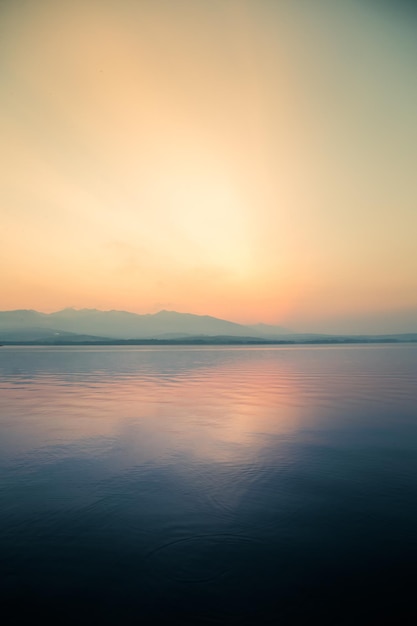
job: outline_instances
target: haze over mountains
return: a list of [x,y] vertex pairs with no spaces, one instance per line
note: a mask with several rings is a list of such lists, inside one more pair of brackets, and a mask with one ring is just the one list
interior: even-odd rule
[[141,315],[124,311],[102,311],[95,309],[80,309],[67,308],[63,310],[48,314],[30,310],[0,311],[0,341],[40,340],[50,336],[70,333],[83,336],[117,339],[125,339],[178,338],[186,336],[215,336],[224,335],[232,337],[245,336],[264,338],[276,338],[287,334],[291,331],[281,327],[262,324],[247,326],[209,316],[204,316],[163,310],[157,313]]
[[143,315],[117,310],[103,311],[95,309],[81,309],[67,308],[60,311],[48,314],[32,310],[0,311],[0,343],[54,344],[111,343],[131,341],[155,342],[224,343],[282,342],[287,343],[320,343],[394,341],[417,341],[417,333],[387,334],[378,333],[355,335],[344,334],[298,333],[282,327],[264,324],[244,325],[210,316],[199,315],[163,310],[157,313]]

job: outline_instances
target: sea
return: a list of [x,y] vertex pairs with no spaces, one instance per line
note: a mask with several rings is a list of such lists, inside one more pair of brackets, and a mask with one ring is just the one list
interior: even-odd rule
[[4,624],[145,625],[324,625],[417,624],[417,344],[339,346],[258,346],[0,347],[0,603]]

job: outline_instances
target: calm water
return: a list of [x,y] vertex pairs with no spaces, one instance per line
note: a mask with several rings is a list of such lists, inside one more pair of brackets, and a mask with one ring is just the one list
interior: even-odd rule
[[42,617],[43,623],[104,624],[248,624],[417,624],[415,592],[417,561],[417,345],[389,346],[254,348],[0,348],[0,510],[1,608],[13,610],[14,618],[6,624],[27,623]]

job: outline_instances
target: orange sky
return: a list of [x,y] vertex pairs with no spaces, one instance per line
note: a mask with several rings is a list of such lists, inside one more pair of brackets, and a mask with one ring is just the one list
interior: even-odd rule
[[0,129],[1,205],[0,260],[2,272],[0,309],[33,308],[47,312],[68,306],[125,309],[145,314],[163,308],[214,315],[238,321],[279,323],[301,330],[360,330],[360,320],[410,318],[417,309],[417,214],[414,164],[417,160],[417,96],[415,23],[404,13],[357,0],[275,3],[264,0],[97,0],[5,1],[0,4]]

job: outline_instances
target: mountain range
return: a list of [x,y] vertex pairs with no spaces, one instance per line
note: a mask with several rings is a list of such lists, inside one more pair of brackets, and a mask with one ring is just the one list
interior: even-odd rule
[[65,335],[82,335],[84,340],[91,339],[176,339],[189,336],[209,336],[252,337],[270,339],[287,335],[290,331],[279,326],[271,326],[263,324],[248,326],[210,316],[206,316],[163,310],[157,313],[143,315],[117,310],[103,311],[95,309],[79,309],[68,308],[49,314],[31,310],[0,311],[0,341],[38,341],[52,337],[65,337]]
[[289,343],[347,343],[370,342],[417,342],[417,333],[357,335],[295,333],[286,328],[266,324],[244,325],[210,316],[200,315],[163,310],[157,313],[143,315],[117,310],[103,311],[95,309],[81,309],[67,308],[50,314],[29,310],[0,311],[0,343],[43,344],[122,343],[127,342],[219,344],[268,342]]

